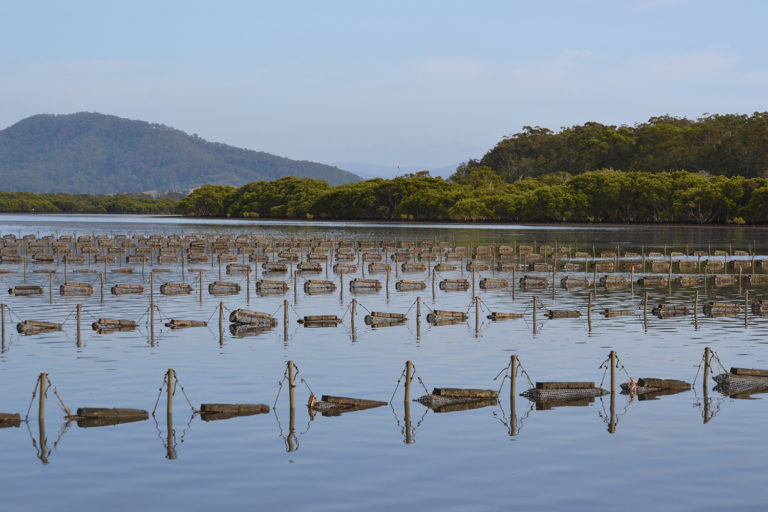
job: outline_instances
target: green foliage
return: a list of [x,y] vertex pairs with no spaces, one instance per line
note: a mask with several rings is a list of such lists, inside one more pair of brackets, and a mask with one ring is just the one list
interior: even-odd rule
[[143,214],[169,214],[175,211],[178,201],[168,198],[153,199],[147,196],[118,195],[110,196],[100,196],[80,194],[36,194],[29,192],[0,192],[0,212],[5,213],[120,213]]
[[667,116],[653,117],[648,122],[632,126],[614,126],[591,122],[562,129],[556,133],[546,128],[524,126],[523,131],[503,139],[479,161],[471,161],[459,167],[452,179],[458,182],[473,168],[490,168],[508,182],[555,173],[578,174],[605,168],[619,169],[627,171],[668,172],[680,169],[728,176],[765,177],[768,170],[768,112],[757,112],[752,115],[712,115],[693,120]]
[[240,187],[203,186],[178,203],[178,211],[187,215],[277,218],[314,218],[382,220],[426,220],[532,222],[689,223],[768,223],[768,179],[718,176],[711,177],[685,171],[657,173],[623,172],[607,169],[583,173],[571,178],[561,172],[505,184],[487,168],[469,168],[457,171],[450,182],[421,172],[391,179],[376,179],[332,187],[322,180],[286,178],[271,182],[256,182]]

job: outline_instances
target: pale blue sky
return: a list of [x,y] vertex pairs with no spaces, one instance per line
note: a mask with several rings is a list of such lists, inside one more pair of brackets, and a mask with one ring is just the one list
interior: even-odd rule
[[633,124],[661,114],[697,117],[705,113],[747,113],[768,110],[768,1],[648,0],[626,1],[330,1],[26,1],[0,2],[0,129],[36,113],[100,112],[166,124],[211,140],[295,158],[331,163],[359,162],[389,166],[436,168],[479,157],[501,139],[528,124],[557,128],[593,120],[613,124]]

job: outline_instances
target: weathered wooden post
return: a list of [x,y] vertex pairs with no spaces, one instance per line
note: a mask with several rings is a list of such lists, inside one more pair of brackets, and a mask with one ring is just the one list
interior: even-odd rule
[[166,416],[167,424],[167,457],[170,461],[176,459],[174,440],[173,417],[173,397],[175,393],[175,370],[171,368],[167,370],[167,412]]
[[284,313],[283,317],[284,333],[284,342],[288,342],[288,300],[284,300],[283,303],[283,307]]
[[293,280],[294,301],[294,304],[297,304],[298,301],[297,296],[298,298],[297,291],[297,287],[298,273],[294,271]]
[[635,277],[634,268],[634,264],[631,264],[631,269],[630,271],[631,275],[630,279],[631,293],[631,297],[634,298],[634,285]]
[[68,274],[68,258],[65,254],[64,261],[64,280],[65,284],[67,282]]
[[742,293],[742,268],[743,267],[739,266],[738,271],[738,277],[739,295],[743,294]]
[[746,329],[748,326],[749,303],[749,290],[746,290],[744,296],[745,297],[744,302],[744,325]]
[[340,290],[340,299],[343,305],[344,282],[344,273],[343,271],[339,273],[340,283],[339,292]]
[[516,274],[516,269],[518,264],[516,261],[513,265],[512,272],[512,301],[516,300],[516,287],[517,283]]
[[52,288],[53,282],[53,272],[51,272],[47,275],[49,275],[49,303],[52,304],[53,302]]
[[3,302],[0,306],[0,343],[1,341],[0,349],[0,353],[5,353],[5,310],[6,306]]
[[296,388],[295,379],[295,367],[293,361],[289,360],[287,363],[288,369],[289,391],[289,399],[290,409],[293,410],[295,409],[295,386]]
[[199,302],[202,306],[203,300],[203,286],[202,277],[203,273],[202,270],[198,272],[199,276]]
[[219,333],[219,342],[220,346],[223,346],[223,341],[224,331],[223,327],[224,319],[224,303],[220,301],[219,306],[219,319],[218,323]]
[[405,381],[404,402],[410,402],[411,383],[413,376],[413,365],[412,361],[408,360],[405,367]]
[[592,330],[592,304],[593,296],[592,292],[590,292],[588,298],[588,330],[591,334]]
[[249,265],[246,270],[246,286],[247,304],[250,304],[250,288],[251,290],[250,279],[251,269]]
[[648,299],[649,295],[647,291],[646,290],[644,297],[644,306],[643,311],[644,325],[644,329],[647,333],[648,327],[647,309],[648,307]]
[[46,397],[48,382],[48,373],[42,372],[39,376],[39,392],[40,390],[39,400],[38,417],[43,420],[45,415]]
[[82,304],[77,303],[76,308],[76,321],[77,325],[76,332],[76,339],[77,347],[80,348],[81,346],[81,324]]
[[698,330],[698,312],[699,296],[699,292],[697,289],[695,292],[694,319],[695,330]]
[[353,335],[354,338],[354,335],[355,324],[356,308],[357,302],[355,298],[353,298],[351,302],[351,327]]
[[435,272],[433,272],[432,275],[432,280],[431,285],[432,295],[433,303],[435,300],[435,285],[436,279]]
[[533,295],[533,334],[535,335],[537,332],[537,296]]
[[517,435],[516,420],[516,377],[518,362],[518,356],[514,353],[511,357],[510,370],[510,435],[514,436]]
[[472,269],[472,296],[474,297],[476,296],[475,277],[476,272],[475,271],[474,266]]
[[475,307],[475,337],[479,337],[479,297],[475,295],[474,299]]
[[100,303],[103,307],[104,299],[104,283],[105,279],[104,275],[101,273],[99,274],[100,282]]
[[420,327],[421,305],[421,298],[419,295],[416,300],[416,324],[417,336],[417,340],[420,339]]
[[705,392],[708,390],[708,381],[710,369],[711,355],[711,348],[707,346],[704,353],[704,369],[703,384]]
[[615,433],[616,419],[615,409],[616,389],[616,352],[612,349],[609,356],[610,360],[611,384],[610,420],[609,429],[609,433]]
[[552,281],[552,300],[554,301],[556,297],[556,284],[557,262],[557,258],[556,254],[553,254],[553,258]]

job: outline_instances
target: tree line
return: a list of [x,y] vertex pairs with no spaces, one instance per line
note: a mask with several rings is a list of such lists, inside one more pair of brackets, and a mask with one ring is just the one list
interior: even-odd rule
[[115,195],[89,195],[83,194],[47,193],[39,194],[28,192],[0,192],[0,212],[5,213],[118,213],[141,214],[168,214],[175,213],[179,200],[173,196],[155,199],[148,196],[119,194]]
[[458,174],[467,173],[469,168],[487,166],[508,182],[555,173],[565,172],[572,175],[608,168],[630,171],[644,171],[654,173],[682,170],[728,176],[765,177],[768,170],[768,112],[756,112],[750,116],[735,114],[709,115],[693,120],[668,116],[653,117],[647,122],[631,126],[615,126],[592,122],[563,128],[558,132],[537,126],[524,126],[522,131],[500,141],[479,160],[470,160],[458,169]]
[[214,185],[201,186],[179,202],[176,211],[185,215],[205,217],[460,221],[651,223],[735,224],[768,222],[768,177],[712,176],[686,171],[661,172],[657,173],[636,171],[625,172],[608,169],[587,172],[574,176],[558,173],[507,183],[488,166],[474,166],[454,175],[451,180],[433,177],[426,171],[390,179],[376,179],[336,186],[317,179],[288,177],[273,181],[254,182],[238,188]]

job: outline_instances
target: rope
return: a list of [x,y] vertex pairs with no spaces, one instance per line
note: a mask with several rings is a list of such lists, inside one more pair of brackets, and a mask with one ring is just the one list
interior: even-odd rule
[[359,302],[358,301],[357,305],[363,308],[369,314],[371,314],[371,311],[361,303]]
[[164,376],[163,381],[159,389],[159,390],[155,405],[152,412],[152,415],[154,418],[156,410],[158,406],[160,398],[162,394],[163,387],[164,387],[167,381],[167,372]]
[[397,391],[402,380],[405,375],[405,368],[401,373],[400,377],[398,379],[394,390],[389,401],[390,407]]
[[[314,395],[313,391],[312,390],[305,379],[303,377],[300,377],[301,382],[305,385],[310,393],[310,394]],[[297,365],[294,364],[294,368],[296,369],[296,373],[295,377],[298,377],[301,373]]]
[[[188,404],[193,412],[194,413],[195,413],[199,412],[194,407],[188,397],[183,386],[180,383],[176,374],[174,374],[175,382],[175,383],[181,390]],[[174,387],[174,396],[175,394],[175,385]]]
[[279,388],[274,402],[273,405],[273,409],[274,411],[277,404],[282,387],[283,383],[288,377],[288,369],[286,365],[286,368],[284,372],[283,377],[278,383]]
[[66,416],[68,417],[72,416],[71,412],[70,411],[58,393],[56,387],[52,385],[52,383],[49,376],[48,381],[49,383],[48,388],[49,388],[53,387],[53,391],[59,402],[59,404]]
[[533,389],[534,386],[532,380],[525,369],[523,367],[519,359],[518,360],[518,369],[520,374],[526,376],[527,380],[529,384]]
[[420,376],[417,372],[415,365],[412,364],[413,371],[413,375],[411,379],[412,382],[414,376],[415,377],[417,378],[419,382],[422,386],[425,392],[425,394],[430,394],[422,380]]
[[28,421],[30,411],[35,399],[37,391],[39,387],[40,379],[36,380],[35,388],[33,390],[32,396],[30,402],[25,418],[25,422]]

